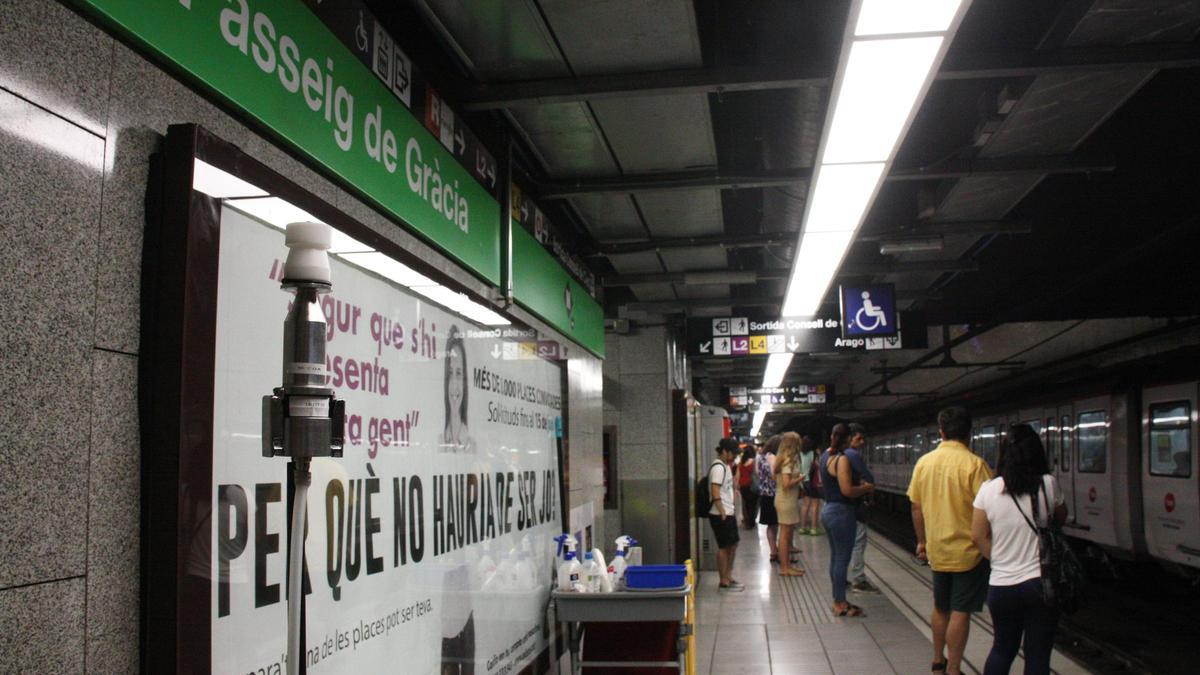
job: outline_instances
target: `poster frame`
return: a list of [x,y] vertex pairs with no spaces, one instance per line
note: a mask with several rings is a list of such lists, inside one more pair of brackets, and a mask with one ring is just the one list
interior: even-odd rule
[[[141,672],[210,673],[213,629],[211,623],[212,583],[198,583],[185,570],[187,545],[198,534],[211,541],[211,502],[213,465],[217,292],[222,201],[193,189],[194,160],[200,159],[289,202],[335,228],[508,318],[515,329],[529,331],[532,327],[422,259],[197,124],[170,125],[162,149],[151,158],[142,259],[138,405],[141,447],[141,486],[139,662]],[[560,522],[566,531],[569,493],[564,468],[569,425],[569,381],[565,360],[547,361],[560,370],[563,434],[558,445]],[[555,624],[551,641],[530,666],[544,670],[562,653],[563,641]]]

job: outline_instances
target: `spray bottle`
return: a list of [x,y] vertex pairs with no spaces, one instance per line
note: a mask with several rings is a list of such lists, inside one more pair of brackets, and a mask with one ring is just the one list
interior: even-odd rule
[[605,573],[600,566],[594,557],[592,551],[585,552],[585,561],[582,567],[582,574],[584,582],[585,591],[591,593],[597,593],[601,591],[601,578]]
[[558,543],[558,553],[564,561],[559,565],[557,576],[558,582],[558,590],[566,592],[578,590],[577,586],[582,587],[582,567],[577,558],[576,551],[577,541],[571,534],[562,534],[555,538]]
[[623,535],[615,540],[616,548],[616,552],[612,561],[608,568],[614,587],[620,587],[624,580],[625,571],[628,565],[627,554],[629,547],[638,543],[635,539],[628,535]]

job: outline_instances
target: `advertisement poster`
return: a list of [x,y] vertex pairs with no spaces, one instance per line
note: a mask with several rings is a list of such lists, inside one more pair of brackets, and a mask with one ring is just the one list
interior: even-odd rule
[[[555,429],[564,410],[560,366],[507,347],[494,327],[478,325],[432,304],[377,274],[331,255],[333,291],[322,298],[328,323],[326,368],[337,395],[346,401],[347,429],[343,459],[314,459],[307,503],[305,661],[309,673],[387,672],[504,674],[521,671],[548,646],[548,594],[562,512]],[[261,398],[281,383],[283,321],[291,296],[278,286],[286,253],[283,232],[227,207],[222,212],[217,309],[211,540],[190,546],[189,572],[211,579],[212,672],[221,673],[286,672],[287,459],[261,457]]]

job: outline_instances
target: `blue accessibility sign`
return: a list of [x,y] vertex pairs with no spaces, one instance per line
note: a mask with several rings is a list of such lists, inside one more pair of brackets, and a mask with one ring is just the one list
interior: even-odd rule
[[840,297],[843,337],[884,337],[896,335],[898,330],[894,286],[889,283],[865,286],[840,286]]

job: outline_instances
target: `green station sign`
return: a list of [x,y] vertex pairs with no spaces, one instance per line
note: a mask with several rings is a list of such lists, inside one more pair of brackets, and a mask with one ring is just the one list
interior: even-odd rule
[[[500,205],[367,67],[298,0],[68,0],[83,11],[161,59],[198,86],[234,106],[283,143],[307,157],[381,209],[398,219],[460,264],[495,286],[501,280]],[[598,304],[576,283],[572,312],[560,312],[548,300],[552,290],[562,296],[568,274],[525,230],[514,228],[514,284],[517,301],[597,355],[604,355],[603,320]],[[525,236],[533,245],[520,244]]]

